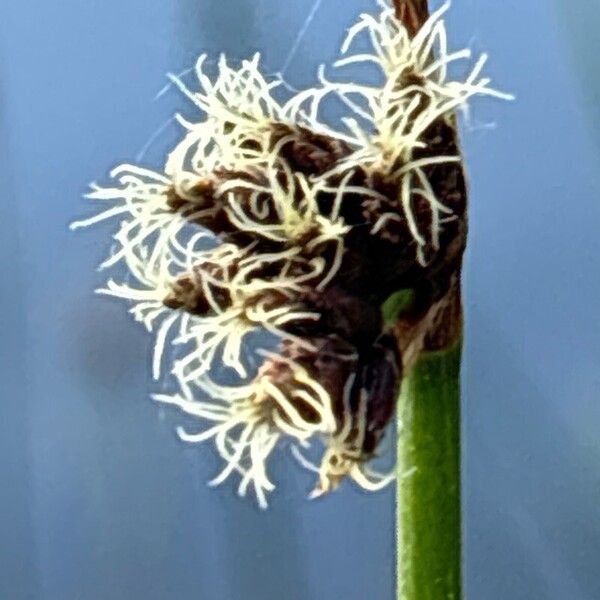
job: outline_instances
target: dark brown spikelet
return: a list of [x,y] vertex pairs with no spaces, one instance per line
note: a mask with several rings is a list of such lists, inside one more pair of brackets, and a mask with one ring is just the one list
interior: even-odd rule
[[[360,449],[366,461],[373,454],[385,432],[393,415],[402,374],[400,357],[395,339],[391,334],[383,334],[369,349],[362,352],[339,336],[332,334],[324,337],[308,337],[302,338],[315,348],[311,349],[291,341],[283,341],[277,350],[277,354],[263,365],[260,375],[268,375],[282,391],[289,393],[299,385],[293,379],[293,370],[288,361],[304,368],[312,378],[325,388],[331,399],[333,412],[339,427],[343,426],[349,409],[352,420],[357,426],[360,419],[360,399],[367,396],[367,411],[364,417],[365,435]],[[303,402],[297,402],[294,407],[309,422],[317,418],[317,413]],[[350,381],[351,387],[346,389]]]

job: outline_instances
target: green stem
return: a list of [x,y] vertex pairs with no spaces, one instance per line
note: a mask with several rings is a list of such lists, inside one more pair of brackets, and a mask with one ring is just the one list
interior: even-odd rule
[[403,380],[398,407],[398,484],[397,488],[398,600],[461,600],[460,431],[460,369],[461,343],[457,342],[451,349],[424,354]]

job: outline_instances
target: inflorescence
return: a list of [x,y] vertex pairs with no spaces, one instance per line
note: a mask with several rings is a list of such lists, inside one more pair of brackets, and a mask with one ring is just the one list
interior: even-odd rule
[[[177,77],[171,79],[204,115],[198,123],[177,117],[187,133],[169,155],[162,173],[125,163],[112,171],[112,187],[94,186],[88,197],[111,205],[97,215],[74,224],[74,229],[118,217],[114,249],[101,268],[124,264],[130,276],[125,283],[110,279],[100,292],[130,301],[132,315],[156,336],[152,373],[157,380],[169,360],[167,349],[174,345],[178,358],[169,365],[178,393],[155,395],[157,401],[175,406],[209,425],[198,433],[179,429],[180,438],[190,442],[213,441],[226,466],[211,483],[216,485],[236,473],[241,496],[251,488],[262,508],[274,486],[267,473],[267,460],[283,436],[290,438],[297,460],[318,474],[314,496],[333,489],[347,476],[368,490],[380,489],[391,479],[367,467],[392,416],[403,367],[402,349],[383,321],[381,307],[390,294],[401,289],[413,289],[423,311],[443,298],[460,268],[466,233],[466,191],[453,114],[477,94],[506,98],[481,75],[486,56],[479,58],[463,81],[450,79],[448,65],[470,57],[470,51],[448,52],[443,16],[449,5],[434,13],[414,36],[396,17],[393,7],[382,3],[380,16],[364,15],[350,30],[335,68],[362,62],[372,63],[381,71],[381,85],[330,80],[321,68],[319,86],[279,99],[283,82],[262,76],[257,55],[234,68],[221,56],[216,77],[206,75],[203,55],[195,65],[199,88],[192,91]],[[278,339],[276,346],[257,350],[263,362],[255,373],[249,358],[248,335],[266,330]],[[350,113],[336,130],[320,120],[322,102],[331,97],[341,100]],[[315,439],[322,440],[323,452],[320,464],[311,464],[302,453]],[[223,386],[212,376],[215,365],[228,368],[240,384]],[[372,50],[351,55],[356,39],[365,36]]]

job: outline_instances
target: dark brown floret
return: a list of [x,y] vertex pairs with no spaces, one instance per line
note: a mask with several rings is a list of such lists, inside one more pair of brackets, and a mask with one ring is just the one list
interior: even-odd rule
[[166,202],[169,208],[174,211],[186,216],[190,222],[214,232],[219,233],[236,230],[229,221],[223,205],[222,201],[215,196],[214,182],[206,179],[199,179],[197,183],[184,192],[177,190],[173,186],[166,191]]
[[321,315],[320,320],[301,324],[295,323],[286,328],[292,333],[304,336],[317,336],[323,334],[337,336],[358,349],[369,347],[380,334],[383,324],[379,306],[347,291],[339,285],[331,285],[322,290],[312,290],[301,296],[300,300],[305,305],[307,310],[316,312]]
[[333,412],[337,419],[341,420],[343,416],[344,389],[349,378],[356,369],[357,355],[352,346],[336,336],[305,338],[314,348],[314,350],[289,340],[283,341],[278,348],[276,354],[266,360],[259,372],[259,377],[266,376],[293,402],[294,407],[307,422],[317,423],[320,418],[316,410],[303,400],[293,396],[293,391],[299,389],[298,381],[294,379],[295,365],[304,368],[310,376],[326,390],[331,398]]
[[192,276],[184,275],[171,284],[171,290],[167,296],[163,300],[164,305],[172,309],[184,309],[192,314],[201,315],[207,314],[210,310],[210,306],[198,282]]
[[[171,309],[183,309],[192,314],[204,316],[213,310],[204,290],[208,289],[219,306],[225,310],[231,303],[231,297],[227,288],[226,283],[234,274],[237,267],[233,265],[225,267],[215,263],[205,263],[193,269],[191,273],[182,276],[171,283],[171,291],[162,302]],[[218,286],[207,280],[206,274],[224,282],[222,286]]]
[[167,204],[172,211],[179,211],[186,208],[192,208],[195,210],[210,208],[214,205],[214,184],[212,180],[205,178],[199,178],[197,182],[188,189],[184,195],[177,192],[173,186],[166,192]]
[[297,126],[293,128],[286,124],[278,123],[273,126],[273,145],[288,135],[292,135],[294,139],[282,147],[280,154],[288,163],[293,171],[300,172],[306,175],[320,175],[331,169],[343,158],[349,155],[351,151],[350,147],[343,142],[311,131],[305,127]]

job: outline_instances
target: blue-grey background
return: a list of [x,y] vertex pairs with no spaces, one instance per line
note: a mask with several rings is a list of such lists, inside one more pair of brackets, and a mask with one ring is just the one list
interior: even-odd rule
[[[392,600],[394,567],[393,490],[369,497],[349,486],[318,503],[304,500],[312,479],[285,459],[274,462],[275,476],[283,481],[264,515],[249,501],[238,500],[229,484],[212,491],[204,485],[218,465],[209,447],[184,447],[172,433],[176,417],[149,402],[149,336],[129,318],[121,303],[91,295],[102,277],[93,270],[108,249],[110,226],[73,235],[66,224],[87,210],[80,195],[115,163],[142,155],[141,161],[156,166],[178,132],[169,123],[156,141],[147,142],[177,109],[190,111],[184,99],[172,90],[153,100],[165,82],[165,72],[186,70],[200,52],[241,57],[260,49],[268,70],[285,70],[291,85],[311,84],[317,64],[333,58],[344,31],[362,10],[373,10],[372,0],[320,1],[292,60],[285,60],[313,5],[313,0],[60,0],[23,0],[3,4],[0,21],[0,231],[2,246],[0,280],[0,598],[8,600],[156,600],[190,598],[202,600]],[[600,598],[600,320],[598,316],[600,249],[599,2],[457,0],[448,20],[453,43],[491,52],[489,71],[501,86],[519,96],[513,105],[486,100],[476,102],[463,138],[471,179],[471,237],[465,272],[467,331],[463,374],[465,449],[464,464],[467,598],[478,600],[591,600]]]

